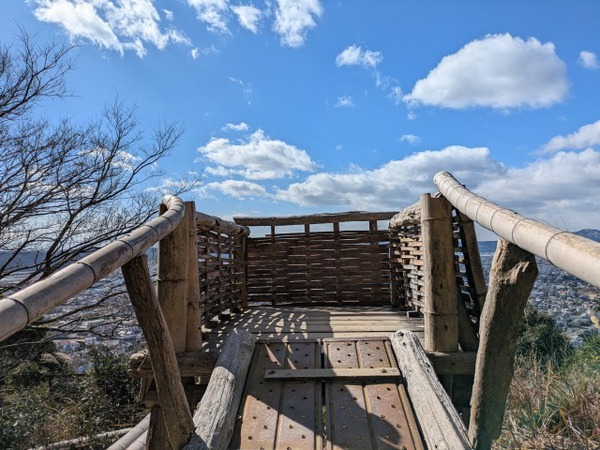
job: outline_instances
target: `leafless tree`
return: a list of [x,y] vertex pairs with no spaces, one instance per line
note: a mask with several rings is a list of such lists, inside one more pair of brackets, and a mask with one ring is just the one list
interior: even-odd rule
[[[163,123],[150,133],[143,132],[137,120],[135,108],[127,107],[117,100],[107,105],[99,118],[82,125],[69,118],[55,123],[43,117],[44,101],[68,96],[64,75],[72,68],[73,46],[51,43],[43,45],[22,31],[17,46],[0,46],[0,296],[46,277],[60,268],[137,227],[155,214],[159,193],[147,190],[148,180],[159,175],[155,164],[173,149],[182,134],[182,126],[172,123]],[[181,183],[181,191],[194,187],[198,179],[192,178]]]

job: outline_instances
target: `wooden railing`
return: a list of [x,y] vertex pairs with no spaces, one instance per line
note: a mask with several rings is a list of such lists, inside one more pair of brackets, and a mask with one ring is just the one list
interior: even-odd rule
[[38,320],[45,314],[80,293],[146,250],[173,231],[181,221],[185,212],[184,202],[174,196],[165,196],[162,203],[163,214],[140,227],[131,233],[40,281],[5,298],[0,299],[0,341]]
[[451,204],[468,217],[485,228],[493,232],[503,239],[531,253],[548,261],[557,267],[595,286],[600,288],[600,244],[572,233],[567,232],[533,219],[524,217],[476,195],[463,186],[449,172],[440,172],[435,176],[434,181],[441,193]]

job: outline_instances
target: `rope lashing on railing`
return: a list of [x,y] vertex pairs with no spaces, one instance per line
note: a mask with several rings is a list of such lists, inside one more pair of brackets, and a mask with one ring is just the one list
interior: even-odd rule
[[478,196],[467,189],[448,172],[440,172],[434,176],[434,181],[440,192],[453,206],[474,221],[504,239],[537,256],[545,259],[557,267],[595,286],[600,288],[600,243],[585,238],[559,229],[530,218],[527,218]]
[[0,342],[37,320],[50,311],[86,289],[146,250],[173,231],[181,221],[185,213],[185,206],[182,200],[172,195],[166,195],[161,203],[166,207],[165,213],[141,226],[130,233],[42,280],[5,298],[0,299]]

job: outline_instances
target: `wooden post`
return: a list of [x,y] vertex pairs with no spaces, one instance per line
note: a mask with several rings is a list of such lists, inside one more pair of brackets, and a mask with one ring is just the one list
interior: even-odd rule
[[233,432],[238,409],[242,397],[243,389],[255,346],[256,338],[253,334],[243,330],[235,330],[229,334],[217,361],[216,367],[212,374],[205,393],[200,402],[194,414],[194,419],[196,435],[183,450],[198,450],[202,449],[223,450],[228,448]]
[[514,360],[519,323],[522,318],[527,301],[537,275],[537,268],[534,256],[526,251],[505,241],[499,241],[490,272],[490,283],[480,322],[480,344],[477,357],[469,430],[469,437],[477,450],[489,450],[493,440],[498,437],[501,431],[507,396],[514,370]]
[[122,271],[132,304],[147,343],[148,349],[152,362],[160,408],[158,412],[153,407],[150,430],[153,430],[152,421],[161,420],[160,416],[164,416],[164,422],[172,448],[178,449],[188,442],[194,429],[194,425],[181,379],[170,334],[152,283],[147,264],[147,256],[143,254],[124,265]]
[[[157,288],[158,300],[162,309],[173,343],[174,348],[176,353],[186,351],[187,319],[188,277],[188,255],[187,250],[188,234],[187,221],[184,215],[184,219],[174,231],[162,239],[159,243],[158,272]],[[164,205],[160,206],[160,213],[164,211]]]
[[424,194],[421,199],[424,268],[425,324],[425,350],[432,351],[452,352],[458,350],[458,332],[457,303],[458,294],[455,275],[454,262],[453,230],[450,204],[442,197],[434,198],[429,194]]
[[198,251],[197,238],[196,215],[194,202],[185,202],[186,210],[184,221],[187,231],[188,236],[186,252],[187,256],[188,280],[187,305],[186,349],[189,352],[200,350],[202,343],[201,328],[201,312],[199,285]]

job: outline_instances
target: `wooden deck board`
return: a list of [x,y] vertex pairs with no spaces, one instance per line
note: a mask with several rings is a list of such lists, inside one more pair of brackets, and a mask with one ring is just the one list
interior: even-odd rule
[[353,370],[397,367],[388,338],[371,339],[328,339],[300,342],[261,341],[257,345],[235,427],[231,448],[250,449],[325,449],[330,450],[354,448],[369,449],[389,449],[422,450],[423,446],[410,404],[400,380],[383,380],[368,376],[349,381],[345,378],[294,380],[264,378],[269,371],[285,369],[289,370],[348,369]]
[[291,307],[281,307],[262,306],[248,308],[240,313],[232,314],[229,320],[218,322],[214,328],[204,328],[203,333],[208,337],[209,345],[219,345],[220,341],[234,328],[243,329],[256,334],[261,340],[270,339],[286,341],[307,340],[330,338],[346,338],[387,337],[392,333],[400,329],[410,330],[422,336],[423,332],[423,319],[417,318],[408,318],[405,314],[390,307]]

